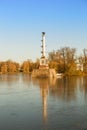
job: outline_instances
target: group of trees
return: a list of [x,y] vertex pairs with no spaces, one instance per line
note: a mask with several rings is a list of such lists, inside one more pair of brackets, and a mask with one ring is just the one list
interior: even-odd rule
[[[59,50],[49,52],[48,56],[48,60],[49,68],[53,68],[55,69],[57,73],[62,73],[69,74],[73,75],[83,73],[83,72],[86,73],[87,71],[87,49],[83,49],[83,54],[79,56],[77,56],[76,51],[76,49],[74,48],[66,47],[62,47],[64,48],[60,48]],[[19,63],[11,61],[11,60],[6,61],[2,62],[0,62],[0,71],[1,75],[3,73],[11,73],[20,72],[29,73],[33,71],[33,69],[38,69],[39,67],[39,60],[38,58],[36,62],[32,62],[31,60],[24,61],[21,65]]]
[[27,60],[28,61],[24,61],[21,66],[20,68],[21,72],[28,73],[32,72],[34,68],[35,69],[38,69],[39,67],[39,60],[38,60],[35,62],[34,62]]
[[18,72],[19,70],[19,64],[15,62],[8,60],[9,61],[0,62],[0,71],[1,75],[3,73],[9,73]]
[[84,73],[82,72],[86,73],[87,71],[87,49],[83,49],[83,54],[78,56],[77,57],[76,50],[77,49],[68,47],[64,47],[62,48],[58,49],[60,50],[50,52],[49,55],[49,64],[50,68],[55,68],[57,72],[62,73],[74,75]]
[[33,71],[33,69],[35,69],[39,68],[39,61],[38,59],[35,63],[28,60],[23,62],[24,63],[20,64],[16,62],[14,62],[10,60],[6,61],[1,61],[0,64],[0,74],[11,73],[23,72],[24,73],[29,73]]

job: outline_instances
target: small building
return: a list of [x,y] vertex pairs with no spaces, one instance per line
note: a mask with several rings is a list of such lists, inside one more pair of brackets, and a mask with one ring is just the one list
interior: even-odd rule
[[87,63],[84,63],[83,66],[83,70],[86,74],[87,72]]
[[79,70],[83,72],[83,64],[77,63],[77,70]]

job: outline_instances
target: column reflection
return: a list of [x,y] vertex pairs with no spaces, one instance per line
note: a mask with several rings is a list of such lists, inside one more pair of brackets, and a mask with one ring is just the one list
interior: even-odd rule
[[49,88],[48,90],[49,84],[47,79],[42,79],[40,80],[39,81],[40,89],[42,98],[42,102],[43,112],[43,119],[46,124],[47,118],[47,99]]

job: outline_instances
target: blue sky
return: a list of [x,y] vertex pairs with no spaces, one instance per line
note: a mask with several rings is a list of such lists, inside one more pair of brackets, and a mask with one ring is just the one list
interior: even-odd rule
[[10,59],[16,61],[21,62],[28,59],[32,59],[34,61],[38,58],[40,58],[41,54],[40,55],[41,50],[40,45],[41,47],[41,38],[42,34],[41,33],[45,30],[46,34],[47,53],[53,50],[56,50],[62,47],[63,47],[67,46],[76,48],[78,53],[82,53],[82,49],[86,48],[87,42],[87,1],[85,0],[0,0],[0,61],[2,60],[6,60]]

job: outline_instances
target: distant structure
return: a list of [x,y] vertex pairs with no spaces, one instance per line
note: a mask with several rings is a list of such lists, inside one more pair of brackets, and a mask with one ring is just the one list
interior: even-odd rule
[[41,50],[42,56],[43,57],[45,57],[46,53],[45,55],[46,50],[46,46],[45,39],[45,32],[42,32],[42,41],[41,39],[42,43],[42,47],[41,45],[42,49],[42,52]]
[[51,78],[56,77],[56,73],[54,69],[49,69],[47,57],[46,59],[46,44],[45,40],[46,42],[45,37],[45,32],[42,32],[42,38],[41,42],[42,40],[41,51],[41,55],[40,62],[39,69],[34,69],[32,73],[32,77],[43,78],[53,77]]
[[42,53],[40,60],[40,64],[39,69],[49,69],[48,65],[48,61],[46,57],[46,49],[45,36],[45,32],[42,32],[42,41],[41,39],[42,43],[41,48],[42,48],[41,55]]

